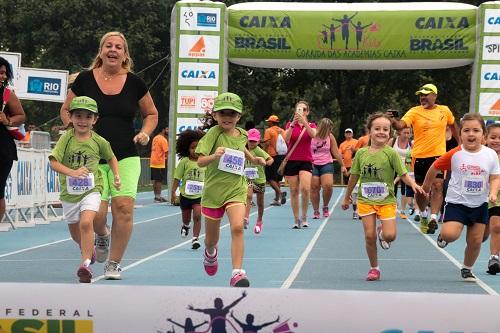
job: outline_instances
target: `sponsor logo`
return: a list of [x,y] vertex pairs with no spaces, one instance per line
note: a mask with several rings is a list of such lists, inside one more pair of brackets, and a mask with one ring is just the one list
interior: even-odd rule
[[178,70],[178,85],[185,86],[217,86],[219,79],[219,64],[213,63],[194,63],[180,62]]
[[500,53],[500,44],[487,44],[489,45],[485,45],[485,50],[486,48],[487,53]]
[[196,106],[196,97],[194,96],[180,96],[180,106],[183,108],[195,108]]
[[191,47],[188,53],[189,56],[194,57],[204,57],[206,48],[205,41],[203,37],[200,37],[196,43]]
[[465,51],[469,49],[464,44],[463,38],[444,38],[446,39],[436,38],[433,39],[427,38],[418,39],[413,37],[410,41],[410,51]]
[[485,10],[484,19],[484,32],[500,32],[500,10],[498,9],[487,9]]
[[240,20],[240,26],[247,28],[291,28],[291,22],[290,17],[286,16],[285,17],[267,16],[243,16]]
[[415,27],[418,29],[459,29],[468,28],[470,24],[467,17],[418,17],[415,23]]
[[192,70],[186,69],[181,72],[181,76],[182,78],[195,79],[216,79],[216,75],[215,71],[209,70]]
[[222,9],[218,8],[194,7],[180,7],[181,14],[180,12],[179,28],[182,30],[189,30],[193,31],[197,30],[206,31],[220,31],[220,23],[218,18]]
[[217,14],[213,13],[197,13],[197,25],[201,27],[216,27],[217,25]]
[[60,95],[61,89],[61,80],[59,79],[39,77],[34,77],[28,76],[28,87],[27,92],[29,93],[47,95]]
[[287,39],[284,37],[254,38],[256,37],[235,37],[234,42],[235,40],[235,48],[254,49],[280,50],[286,50],[291,48],[287,43]]
[[495,103],[490,106],[488,111],[488,115],[494,116],[492,115],[499,116],[500,114],[500,99],[499,99],[495,101]]
[[0,333],[28,333],[26,332],[35,333],[93,333],[93,322],[90,320],[66,320],[50,319],[46,320],[40,319],[29,319],[20,318],[16,319],[0,319]]
[[213,109],[214,99],[217,95],[217,91],[195,90],[178,90],[177,112],[182,113],[203,114],[209,112]]
[[484,80],[491,81],[498,81],[500,77],[500,74],[497,72],[486,72],[483,76]]

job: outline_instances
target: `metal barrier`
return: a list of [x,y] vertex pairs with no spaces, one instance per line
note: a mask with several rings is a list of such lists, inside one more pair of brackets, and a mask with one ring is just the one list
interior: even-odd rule
[[150,158],[141,158],[141,172],[139,180],[139,186],[143,186],[152,185],[151,177],[150,162]]
[[51,140],[50,135],[48,132],[36,131],[31,131],[30,136],[30,144],[31,148],[36,149],[51,149]]

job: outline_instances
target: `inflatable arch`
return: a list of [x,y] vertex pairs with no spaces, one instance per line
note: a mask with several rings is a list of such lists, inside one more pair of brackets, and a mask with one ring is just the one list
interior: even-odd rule
[[[470,109],[488,117],[500,116],[500,1],[486,2],[477,7],[469,4],[440,2],[388,3],[294,3],[264,2],[242,3],[226,7],[224,3],[218,2],[185,0],[177,2],[171,14],[171,84],[169,121],[171,130],[169,139],[173,146],[177,134],[188,128],[197,128],[200,124],[198,119],[212,106],[214,97],[219,93],[227,90],[227,76],[228,62],[247,66],[269,68],[336,69],[367,70],[448,68],[474,64],[471,83]],[[169,162],[169,185],[175,164],[175,151],[171,148]]]

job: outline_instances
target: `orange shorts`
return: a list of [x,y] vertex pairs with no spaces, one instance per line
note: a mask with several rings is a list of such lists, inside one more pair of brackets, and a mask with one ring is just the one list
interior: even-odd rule
[[381,220],[385,220],[396,219],[396,204],[376,205],[370,204],[366,204],[358,201],[357,208],[359,217],[367,216],[372,214],[376,214],[376,216]]

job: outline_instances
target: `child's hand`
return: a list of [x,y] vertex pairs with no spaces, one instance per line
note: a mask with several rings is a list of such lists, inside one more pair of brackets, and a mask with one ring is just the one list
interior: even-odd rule
[[219,158],[224,154],[225,150],[225,148],[223,147],[218,147],[214,153],[215,158]]
[[348,175],[348,171],[346,167],[344,166],[341,167],[341,172],[343,175],[347,177]]
[[430,194],[426,192],[423,187],[419,186],[418,184],[414,183],[412,187],[412,188],[415,193],[419,193],[426,196],[427,198],[429,195]]
[[119,175],[115,175],[114,178],[114,187],[118,190],[120,190],[121,184],[121,180]]
[[266,162],[264,158],[260,157],[256,157],[255,160],[255,164],[262,165],[260,166],[265,166],[266,164]]
[[401,179],[399,176],[394,179],[394,184],[397,184],[400,180]]
[[489,201],[493,204],[496,204],[497,200],[497,193],[490,193],[489,197]]
[[344,198],[342,205],[342,209],[345,210],[347,210],[349,208],[350,202],[350,196],[347,196],[347,194]]
[[170,203],[173,204],[176,202],[176,195],[174,191],[172,194],[171,192],[171,196]]
[[72,171],[70,175],[71,177],[80,178],[84,178],[88,176],[89,174],[89,170],[85,167],[83,166],[77,169]]

